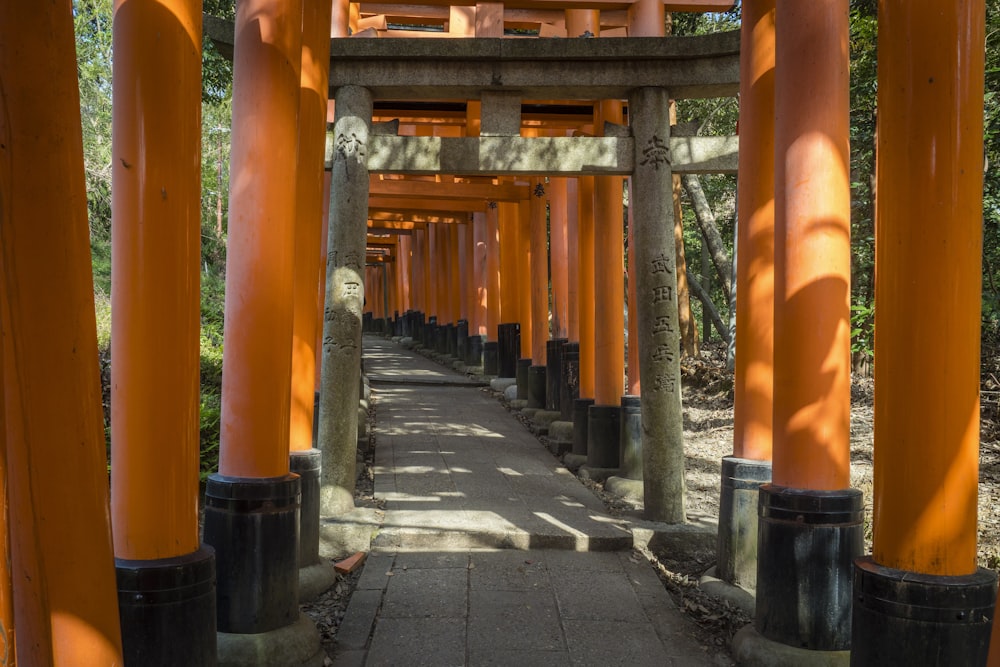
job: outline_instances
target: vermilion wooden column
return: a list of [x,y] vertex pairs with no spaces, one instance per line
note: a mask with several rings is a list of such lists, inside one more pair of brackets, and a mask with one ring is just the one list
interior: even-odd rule
[[[9,513],[10,497],[8,492],[7,429],[0,429],[0,506],[0,624],[8,638],[7,643],[8,660],[12,667],[16,667],[16,632],[13,609],[13,590],[11,576],[11,558],[12,554],[11,525]],[[6,302],[5,289],[0,289],[0,330],[10,331],[9,310]],[[5,414],[5,399],[3,370],[4,348],[0,343],[0,410]],[[4,277],[3,283],[6,283],[3,254],[0,250],[0,277]],[[7,188],[6,175],[0,172],[0,184]]]
[[458,320],[464,316],[463,309],[464,300],[463,294],[468,282],[461,270],[462,240],[458,224],[448,225],[449,233],[448,241],[449,245],[449,267],[450,273],[448,294],[450,299],[451,322],[457,326]]
[[[189,0],[153,4],[116,2],[113,27],[114,63],[112,230],[112,359],[111,378],[112,514],[124,657],[126,661],[150,665],[205,664],[215,659],[215,598],[205,590],[214,587],[215,556],[211,548],[200,548],[198,533],[200,262],[201,5]],[[163,605],[157,599],[169,591],[175,604]]]
[[489,298],[487,246],[488,222],[489,213],[485,212],[474,213],[471,238],[471,253],[473,265],[472,273],[474,288],[472,292],[470,327],[470,335],[483,336],[487,330],[487,315]]
[[[300,481],[297,475],[289,474],[289,432],[297,157],[303,9],[297,0],[237,4],[234,53],[232,142],[219,475],[211,475],[206,486],[205,541],[216,549],[218,568],[218,630],[240,638],[220,646],[220,663],[231,659],[252,636],[298,625],[298,532]],[[274,639],[292,641],[287,632]],[[313,640],[304,641],[313,654]],[[269,510],[262,517],[259,510],[264,505]]]
[[513,323],[519,321],[520,311],[520,295],[518,289],[518,275],[519,229],[518,218],[519,204],[511,202],[499,202],[498,228],[500,269],[500,287],[501,297],[499,307],[499,323]]
[[518,303],[519,311],[517,320],[520,324],[520,359],[531,359],[532,355],[533,333],[534,323],[532,318],[531,279],[531,270],[532,248],[531,237],[532,217],[531,213],[532,205],[530,200],[524,200],[518,203],[518,244],[515,256],[517,264],[518,291],[519,295]]
[[487,341],[497,341],[497,327],[501,321],[501,303],[504,296],[501,290],[501,258],[500,235],[500,211],[498,203],[493,202],[487,207],[486,220],[486,329],[484,333]]
[[567,235],[567,276],[568,280],[567,293],[568,306],[567,323],[567,336],[570,341],[579,341],[579,244],[579,206],[578,179],[570,177],[567,181],[567,216],[568,220]]
[[760,487],[757,592],[756,628],[765,638],[790,646],[816,650],[846,650],[850,645],[850,562],[863,551],[863,506],[860,492],[849,488],[850,326],[850,191],[849,187],[848,0],[778,0],[776,5],[775,158],[775,349],[774,414],[773,483]]
[[568,260],[568,179],[563,177],[551,177],[548,188],[550,205],[549,211],[552,299],[552,338],[568,338],[569,310],[568,283],[569,279]]
[[[977,566],[977,500],[980,450],[980,346],[982,251],[983,109],[985,14],[983,1],[965,0],[924,8],[896,0],[879,2],[879,40],[876,231],[875,433],[873,551],[856,563],[854,636],[858,654],[851,664],[917,664],[931,655],[937,664],[983,664],[987,656],[997,574]],[[884,588],[885,598],[900,605],[917,598],[942,621],[928,623],[867,597]]]
[[529,220],[531,260],[530,264],[531,342],[530,355],[533,366],[545,366],[546,344],[549,332],[549,289],[547,213],[547,197],[543,178],[535,178],[530,182],[533,190],[530,200],[530,216]]
[[0,3],[0,193],[0,304],[5,309],[2,318],[3,427],[7,449],[6,483],[10,496],[10,553],[2,554],[12,570],[17,659],[20,665],[123,664],[108,504],[107,461],[103,433],[91,262],[71,2]]
[[578,287],[580,362],[580,398],[593,398],[595,389],[594,350],[595,303],[594,294],[595,287],[594,260],[594,176],[583,176],[578,179],[579,187],[578,248]]
[[[600,176],[595,178],[595,214],[594,253],[595,307],[600,314],[595,320],[594,348],[595,378],[594,396],[596,405],[618,405],[624,390],[624,299],[623,178],[613,176]],[[599,104],[602,122],[622,123],[622,103],[617,101],[604,101]]]

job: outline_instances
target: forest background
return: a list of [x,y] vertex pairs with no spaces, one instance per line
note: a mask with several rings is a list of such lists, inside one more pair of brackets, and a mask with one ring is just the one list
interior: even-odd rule
[[[202,160],[201,439],[203,476],[216,469],[219,438],[226,238],[228,226],[228,194],[232,65],[204,40],[202,112]],[[106,424],[110,401],[111,272],[112,0],[75,0],[74,6],[90,232]],[[850,0],[851,98],[852,353],[856,375],[869,375],[873,366],[874,288],[874,169],[877,79],[877,0]],[[691,293],[692,322],[685,347],[689,354],[721,335],[711,327],[711,310],[716,310],[724,329],[729,322],[728,272],[731,268],[735,222],[736,176],[685,177],[682,198],[684,248]],[[984,418],[997,417],[1000,395],[1000,255],[1000,0],[986,0],[987,20],[984,136],[986,156],[983,201],[982,398]],[[702,135],[735,135],[739,102],[734,98],[679,101],[677,119]],[[740,2],[722,14],[675,14],[670,21],[673,35],[687,35],[740,29]],[[204,12],[232,20],[235,12],[233,0],[204,0]],[[947,350],[933,350],[929,354],[947,354]]]

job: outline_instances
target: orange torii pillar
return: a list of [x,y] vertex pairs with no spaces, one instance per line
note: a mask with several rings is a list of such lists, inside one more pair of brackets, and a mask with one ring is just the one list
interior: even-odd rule
[[123,664],[108,499],[107,459],[102,424],[96,329],[71,1],[44,3],[0,3],[0,167],[0,290],[3,399],[2,427],[7,463],[4,485],[9,493],[9,550],[0,555],[10,568],[13,590],[3,585],[0,607],[4,622],[5,650],[22,665]]
[[577,396],[573,402],[572,411],[573,431],[571,452],[564,457],[568,466],[579,466],[586,462],[588,437],[588,410],[594,403],[595,377],[594,373],[595,291],[594,253],[595,230],[594,203],[594,176],[582,176],[578,179],[577,254],[577,293],[578,341],[577,345],[578,367],[578,381]]
[[[500,202],[498,226],[499,232],[500,288],[501,298],[499,308],[500,315],[497,333],[497,378],[515,379],[517,360],[520,356],[520,321],[521,299],[518,276],[519,266],[519,203],[511,202]],[[485,365],[489,364],[490,345],[484,348]]]
[[[111,370],[112,516],[124,658],[127,662],[146,665],[216,664],[215,554],[211,547],[201,545],[198,536],[200,261],[201,4],[190,0],[175,0],[161,4],[116,3],[113,26],[115,56],[113,122],[112,279],[112,363]],[[310,374],[308,392],[311,404],[313,378]],[[169,76],[170,87],[156,84]]]
[[315,409],[316,401],[315,386],[319,313],[317,306],[323,221],[326,195],[324,161],[328,96],[330,28],[332,3],[328,0],[303,0],[301,65],[296,192],[292,357],[289,435],[290,471],[300,476],[301,496],[299,541],[300,599],[310,600],[333,584],[337,573],[319,557],[319,482],[322,454],[314,442]]
[[458,348],[458,341],[459,321],[464,318],[462,293],[466,286],[464,282],[460,264],[462,251],[462,237],[460,231],[461,224],[449,224],[448,228],[449,232],[448,239],[449,255],[447,284],[450,307],[450,320],[451,328],[449,332],[448,347],[447,351],[452,357],[457,356]]
[[569,340],[568,333],[569,308],[568,295],[569,289],[568,224],[568,179],[564,177],[550,177],[549,182],[549,221],[551,281],[552,317],[551,339],[547,341],[545,354],[546,376],[545,408],[550,414],[546,419],[562,418],[562,364],[563,348]]
[[734,420],[733,454],[722,459],[722,466],[716,577],[751,591],[756,589],[757,562],[758,488],[771,480],[773,389],[774,261],[774,34],[775,0],[744,0],[742,5],[740,95],[740,152],[737,184],[738,192],[736,290],[740,303],[736,311],[736,342],[734,392],[735,413]]
[[798,655],[789,661],[811,665],[812,651],[843,651],[850,647],[851,563],[863,550],[863,509],[861,491],[849,488],[850,328],[850,225],[848,75],[848,0],[778,0],[776,5],[775,158],[775,312],[774,403],[773,482],[760,486],[756,623],[742,630],[735,650],[772,656],[775,644]]
[[[594,284],[595,294],[595,311],[601,315],[595,318],[594,348],[595,402],[588,410],[587,443],[587,467],[593,469],[618,470],[620,461],[620,403],[624,390],[624,312],[625,296],[623,178],[619,176],[597,176],[595,180]],[[606,100],[599,103],[599,127],[603,129],[605,123],[621,123],[623,119],[622,102],[615,100]]]
[[498,361],[498,333],[502,320],[501,316],[502,310],[501,305],[508,296],[501,287],[503,270],[501,237],[502,227],[501,203],[491,201],[487,203],[486,268],[486,290],[487,294],[486,329],[483,342],[482,362],[484,375],[491,376],[499,376]]
[[517,399],[526,402],[528,398],[528,382],[530,368],[532,364],[533,331],[536,324],[533,320],[532,277],[532,254],[535,249],[532,240],[532,216],[533,202],[529,199],[519,202],[517,223],[518,227],[518,245],[516,254],[519,301],[520,347],[516,367]]
[[530,198],[530,267],[529,274],[531,334],[530,364],[527,370],[527,389],[526,396],[528,408],[541,409],[546,408],[546,345],[549,334],[549,266],[547,215],[547,196],[544,177],[531,178],[532,190]]
[[323,359],[318,437],[323,451],[320,497],[321,516],[333,516],[350,511],[354,506],[362,344],[363,275],[366,252],[369,188],[366,147],[372,120],[372,97],[370,91],[362,87],[344,86],[335,91],[335,113],[332,176],[332,189],[336,194],[331,203],[324,320]]
[[235,31],[232,155],[223,370],[221,433],[219,472],[208,477],[205,499],[204,541],[215,548],[217,561],[217,602],[220,662],[231,660],[258,645],[261,634],[268,633],[271,664],[300,664],[321,650],[314,625],[298,608],[298,529],[301,489],[299,476],[289,472],[289,432],[296,197],[296,178],[302,22],[301,3],[272,0],[252,6],[238,4]]
[[471,247],[473,287],[471,291],[470,318],[469,330],[470,336],[467,346],[466,363],[473,367],[482,367],[483,355],[483,344],[487,330],[487,315],[489,298],[488,281],[487,237],[489,212],[475,212],[473,218],[471,240]]
[[855,562],[852,665],[899,664],[985,665],[989,652],[1000,663],[1000,647],[989,648],[997,573],[977,566],[977,498],[980,460],[979,413],[982,254],[983,110],[985,12],[982,0],[962,0],[929,9],[899,0],[884,0],[879,4],[878,145],[876,219],[876,332],[873,553]]

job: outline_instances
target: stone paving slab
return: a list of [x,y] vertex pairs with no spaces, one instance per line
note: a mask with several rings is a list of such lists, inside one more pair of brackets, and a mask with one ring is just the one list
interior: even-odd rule
[[385,500],[384,518],[342,624],[334,664],[338,667],[385,665],[496,665],[539,666],[668,665],[700,667],[714,664],[691,637],[693,626],[670,599],[649,563],[631,551],[632,536],[626,523],[605,513],[602,504],[552,457],[538,440],[488,394],[475,387],[439,385],[416,388],[390,379],[409,371],[418,378],[453,372],[379,338],[365,337],[365,359],[369,375],[386,381],[376,383],[375,497]]

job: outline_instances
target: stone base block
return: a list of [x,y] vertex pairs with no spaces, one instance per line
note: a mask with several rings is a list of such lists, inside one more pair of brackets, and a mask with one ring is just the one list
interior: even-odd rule
[[300,603],[310,602],[326,591],[337,582],[338,575],[331,563],[327,562],[321,562],[299,568],[299,599]]
[[[505,399],[509,402],[513,402],[517,400],[517,388],[516,384],[513,384],[504,389],[503,394]],[[526,406],[526,401],[524,401],[524,402]]]
[[741,667],[850,667],[850,651],[825,651],[811,650],[794,647],[767,639],[758,633],[753,625],[748,625],[735,634],[732,646],[734,658]]
[[523,399],[514,399],[509,402],[511,409],[520,411],[524,410],[527,406],[527,400]]
[[321,517],[319,526],[320,534],[319,553],[321,557],[327,559],[336,558],[359,551],[369,551],[373,540],[381,528],[383,512],[372,508],[356,508],[348,512],[335,516]]
[[569,421],[561,421],[557,420],[550,423],[548,427],[548,435],[551,440],[559,442],[564,442],[571,445],[573,438],[573,422]]
[[533,421],[533,426],[541,431],[548,432],[552,423],[561,418],[561,412],[557,411],[539,410],[534,414]]
[[634,500],[642,501],[644,496],[644,484],[642,480],[629,479],[625,477],[611,476],[605,481],[605,490],[617,496]]
[[497,392],[504,392],[509,387],[516,385],[516,378],[501,378],[495,377],[490,380],[490,389]]
[[755,612],[756,602],[754,594],[740,587],[717,578],[715,566],[700,578],[699,583],[700,588],[710,594],[728,601],[733,605],[739,608],[752,617]]
[[526,402],[525,406],[520,409],[523,416],[531,421],[533,419],[539,410],[535,407],[529,407],[530,403]]
[[405,349],[413,349],[415,345],[413,338],[409,337],[402,337],[399,342],[400,346]]
[[326,656],[320,644],[320,634],[310,618],[304,614],[300,614],[297,621],[289,625],[268,632],[253,634],[218,633],[218,667],[323,667]]
[[715,517],[707,515],[690,512],[686,524],[671,524],[649,521],[639,518],[632,520],[630,527],[636,546],[642,546],[651,550],[661,550],[672,553],[704,553],[709,554],[714,552],[718,527]]
[[573,472],[575,472],[582,466],[586,464],[587,457],[584,455],[569,453],[563,457],[563,465]]
[[581,478],[588,479],[599,482],[602,482],[619,473],[619,468],[602,468],[588,465],[584,465],[579,468],[578,474]]

